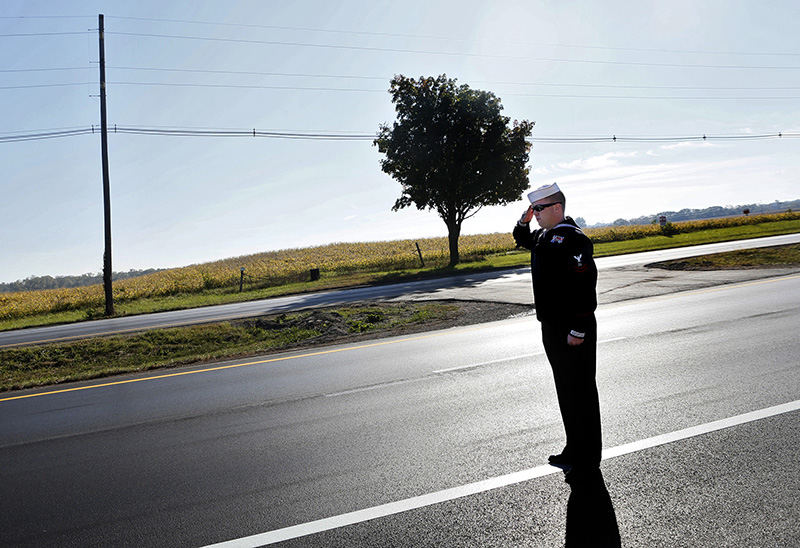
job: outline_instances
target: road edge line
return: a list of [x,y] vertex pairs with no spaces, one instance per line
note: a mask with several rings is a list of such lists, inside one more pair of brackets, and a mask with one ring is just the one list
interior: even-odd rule
[[[446,489],[343,514],[206,546],[202,548],[253,548],[293,539],[408,511],[523,482],[560,472],[560,469],[546,464],[536,467],[456,487]],[[790,402],[683,429],[610,448],[603,451],[603,460],[609,459],[747,423],[790,412],[800,410],[800,399]]]

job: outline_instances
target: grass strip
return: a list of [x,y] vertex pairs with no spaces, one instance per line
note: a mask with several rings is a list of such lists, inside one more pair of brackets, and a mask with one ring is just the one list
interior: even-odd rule
[[0,350],[0,391],[13,390],[102,377],[112,375],[269,352],[329,342],[367,332],[380,333],[422,323],[446,319],[458,314],[459,306],[455,304],[427,303],[381,303],[376,305],[358,305],[323,309],[187,327],[158,329],[133,334],[91,338],[76,341]]
[[765,248],[740,250],[713,254],[703,256],[680,259],[655,263],[651,266],[672,270],[710,270],[795,267],[800,265],[800,244],[789,244],[789,245],[769,247]]

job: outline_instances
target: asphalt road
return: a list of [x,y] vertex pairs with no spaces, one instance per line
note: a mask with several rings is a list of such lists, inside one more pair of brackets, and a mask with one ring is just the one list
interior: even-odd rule
[[[418,335],[260,358],[206,367],[2,395],[0,408],[0,546],[198,546],[245,537],[538,467],[564,443],[552,382],[532,317]],[[599,380],[605,439],[607,449],[800,399],[800,276],[794,275],[600,306]],[[800,511],[795,507],[800,486],[798,410],[609,458],[602,465],[625,546],[794,546],[800,543]],[[556,473],[285,542],[290,546],[561,546],[569,488]]]
[[[403,283],[289,296],[270,299],[167,312],[37,328],[0,332],[0,348],[40,342],[68,340],[96,335],[135,331],[158,327],[186,325],[261,315],[311,307],[326,306],[371,299],[423,296],[459,288],[484,294],[488,299],[503,302],[531,302],[529,267],[509,270],[481,273]],[[596,262],[600,271],[639,266],[654,262],[718,252],[800,242],[800,233],[780,236],[737,241],[599,258]],[[486,288],[495,282],[501,282],[504,287],[499,295],[493,294],[493,288]]]

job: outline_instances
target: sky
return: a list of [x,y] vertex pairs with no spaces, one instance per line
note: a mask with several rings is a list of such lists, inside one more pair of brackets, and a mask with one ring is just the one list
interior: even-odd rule
[[[529,167],[531,189],[557,181],[568,198],[567,213],[593,224],[671,210],[800,199],[800,138],[729,140],[714,136],[800,133],[800,3],[793,1],[475,1],[471,0],[341,1],[74,1],[2,0],[0,12],[0,283],[32,276],[94,273],[102,271],[103,237],[101,146],[99,133],[23,141],[1,141],[2,137],[46,131],[100,127],[97,14],[104,14],[109,127],[196,128],[371,136],[396,117],[387,87],[392,76],[446,76],[499,96],[509,119],[535,121]],[[266,251],[331,243],[446,236],[446,226],[433,211],[391,210],[402,188],[379,168],[381,156],[368,137],[344,141],[273,138],[111,134],[109,145],[114,271],[173,267]],[[523,195],[517,203],[485,208],[464,223],[462,234],[508,232],[527,205]],[[711,136],[705,141],[611,141],[611,136],[649,138]],[[605,137],[603,142],[579,141],[586,137]]]

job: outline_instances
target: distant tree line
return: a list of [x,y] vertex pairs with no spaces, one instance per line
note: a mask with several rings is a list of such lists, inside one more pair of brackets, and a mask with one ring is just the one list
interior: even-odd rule
[[[788,210],[795,211],[800,209],[800,200],[783,202],[777,201],[767,204],[752,204],[732,206],[715,206],[703,209],[683,209],[679,211],[667,211],[630,219],[618,219],[611,223],[600,223],[590,226],[594,228],[609,226],[644,225],[658,223],[661,216],[665,216],[668,222],[674,222],[707,219],[742,215],[746,209],[748,214],[756,214],[786,212]],[[586,224],[577,223],[582,226]]]
[[[103,273],[94,274],[88,273],[76,276],[44,276],[38,277],[32,276],[25,279],[9,283],[0,283],[0,293],[7,293],[51,289],[69,288],[86,286],[103,283]],[[157,272],[164,269],[158,269],[136,270],[132,269],[127,272],[115,272],[111,275],[114,281],[136,277]]]

